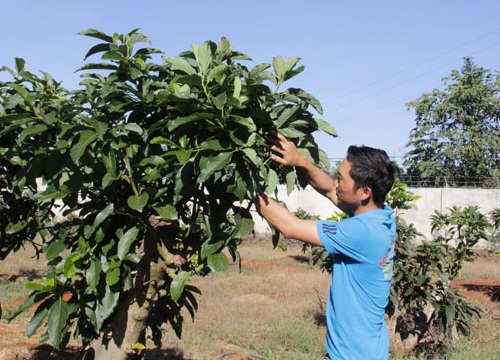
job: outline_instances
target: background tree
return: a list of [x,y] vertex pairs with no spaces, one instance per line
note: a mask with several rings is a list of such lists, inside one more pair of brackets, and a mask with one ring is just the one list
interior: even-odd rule
[[87,52],[86,58],[100,53],[102,62],[84,65],[80,90],[67,91],[46,72],[39,77],[26,70],[23,59],[16,59],[15,69],[1,68],[12,75],[12,81],[0,83],[0,252],[1,258],[27,244],[34,246],[38,255],[45,256],[52,271],[38,282],[28,284],[33,291],[19,312],[36,305],[35,313],[28,326],[28,336],[44,327],[43,341],[51,341],[57,349],[64,347],[71,334],[89,346],[96,359],[126,359],[144,349],[146,333],[158,344],[167,323],[180,335],[182,328],[181,308],[185,307],[194,316],[198,290],[188,283],[190,277],[226,269],[229,265],[224,248],[237,260],[236,240],[250,234],[254,226],[250,210],[257,193],[262,190],[272,193],[279,183],[286,183],[289,190],[307,183],[292,170],[270,162],[265,137],[272,128],[295,140],[313,162],[328,168],[328,159],[315,143],[312,133],[320,129],[336,137],[334,129],[310,111],[323,112],[320,103],[306,91],[295,88],[281,89],[286,81],[303,71],[296,58],[285,60],[277,55],[271,64],[259,64],[249,69],[241,63],[251,58],[234,50],[224,37],[218,44],[208,41],[177,56],[161,58],[159,65],[152,60],[161,52],[149,47],[134,49],[135,45],[150,41],[135,29],[126,35],[108,35],[96,30],[88,30],[81,33],[101,41]]
[[[500,75],[475,65],[472,59],[467,57],[461,70],[453,70],[450,76],[444,79],[445,90],[436,89],[409,103],[407,107],[415,109],[416,119],[416,127],[411,131],[408,146],[409,150],[404,157],[404,165],[411,180],[418,179],[415,186],[457,186],[466,179],[483,182],[479,186],[499,186],[498,179],[500,171]],[[496,182],[491,183],[489,178],[496,178]]]

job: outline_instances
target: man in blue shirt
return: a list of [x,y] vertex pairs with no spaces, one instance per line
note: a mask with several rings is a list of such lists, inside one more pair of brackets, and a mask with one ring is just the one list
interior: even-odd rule
[[392,265],[396,235],[396,225],[391,208],[384,204],[386,196],[393,184],[396,174],[396,167],[383,150],[366,147],[351,146],[342,162],[334,179],[310,162],[304,155],[300,153],[293,143],[277,132],[269,141],[273,152],[272,159],[281,164],[295,167],[306,174],[311,185],[320,193],[328,198],[341,210],[351,217],[339,222],[308,220],[299,219],[287,209],[262,193],[257,200],[257,207],[262,216],[274,226],[286,237],[297,239],[318,246],[323,246],[329,254],[334,256],[333,274],[326,312],[327,324],[326,346],[327,354],[323,359],[388,359],[389,337],[384,319],[392,278]]

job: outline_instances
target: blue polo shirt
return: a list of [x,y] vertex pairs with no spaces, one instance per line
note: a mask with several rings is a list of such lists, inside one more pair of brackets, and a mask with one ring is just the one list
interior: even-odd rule
[[317,227],[320,238],[327,252],[334,255],[334,261],[331,286],[326,309],[327,328],[326,349],[332,359],[388,359],[389,337],[384,317],[392,282],[394,249],[396,237],[396,224],[390,207],[386,206],[382,209],[369,211],[338,222],[318,221]]

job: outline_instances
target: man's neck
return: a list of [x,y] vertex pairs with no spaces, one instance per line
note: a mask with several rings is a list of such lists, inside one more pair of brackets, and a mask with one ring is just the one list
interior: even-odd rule
[[375,210],[379,210],[382,209],[373,202],[374,201],[369,201],[368,203],[364,204],[362,204],[356,208],[353,212],[353,216],[359,215],[363,213]]

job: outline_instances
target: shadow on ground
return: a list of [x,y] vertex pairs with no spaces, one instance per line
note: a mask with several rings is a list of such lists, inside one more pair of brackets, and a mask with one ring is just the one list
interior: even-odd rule
[[462,285],[466,290],[471,291],[480,292],[488,296],[492,302],[499,302],[500,300],[500,285],[494,285],[472,284],[464,284]]
[[[95,356],[91,353],[86,351],[85,356],[78,348],[68,348],[63,351],[58,351],[49,345],[43,345],[33,348],[31,360],[93,360]],[[142,356],[138,356],[137,359],[152,360],[185,360],[183,352],[175,348],[171,349],[147,349]]]

